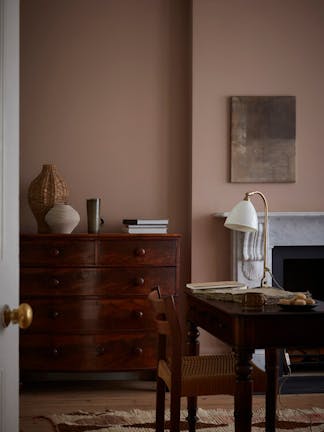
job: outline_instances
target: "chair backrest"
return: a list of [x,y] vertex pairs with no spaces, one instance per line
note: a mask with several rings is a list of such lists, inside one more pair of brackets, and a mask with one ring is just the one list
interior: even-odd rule
[[181,361],[181,349],[182,345],[181,336],[181,328],[176,309],[174,297],[170,295],[165,296],[161,296],[158,288],[156,287],[149,293],[148,298],[152,305],[154,310],[156,327],[159,335],[158,358],[160,360],[166,360],[167,356],[167,347],[171,349],[170,354],[172,369],[178,367]]

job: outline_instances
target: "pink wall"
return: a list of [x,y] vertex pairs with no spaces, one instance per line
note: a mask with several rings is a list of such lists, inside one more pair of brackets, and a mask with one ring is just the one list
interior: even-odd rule
[[[221,222],[212,217],[213,213],[227,211],[243,196],[245,191],[258,189],[264,192],[269,200],[270,211],[324,211],[324,172],[323,168],[324,154],[323,140],[324,134],[324,53],[323,49],[324,33],[324,1],[317,0],[193,0],[193,128],[192,151],[192,277],[193,281],[221,280],[229,277],[229,232],[225,232]],[[228,98],[235,95],[296,95],[296,161],[297,181],[293,184],[233,184],[229,183],[229,123]]]
[[186,232],[188,228],[189,191],[188,185],[190,145],[188,126],[188,9],[183,0],[68,0],[21,0],[21,231],[36,232],[36,225],[27,203],[27,190],[31,180],[37,176],[43,163],[54,163],[71,190],[69,203],[81,214],[81,222],[75,231],[86,232],[86,198],[100,197],[102,201],[102,215],[105,221],[104,231],[120,231],[122,217],[170,217],[170,232]]
[[[216,234],[224,241],[226,236],[218,232],[217,222],[210,216],[215,212],[228,210],[249,190],[260,189],[268,196],[270,211],[324,211],[324,195],[322,191],[324,183],[323,159],[324,111],[324,56],[323,52],[324,30],[324,1],[288,0],[261,1],[257,0],[195,0],[193,6],[193,110],[192,189],[192,261],[193,279],[212,278],[223,275],[222,265],[223,250],[222,241],[218,241]],[[297,182],[290,184],[233,184],[229,183],[229,128],[228,97],[235,95],[295,95],[297,108],[296,131],[296,154]],[[215,242],[205,241],[214,236]]]

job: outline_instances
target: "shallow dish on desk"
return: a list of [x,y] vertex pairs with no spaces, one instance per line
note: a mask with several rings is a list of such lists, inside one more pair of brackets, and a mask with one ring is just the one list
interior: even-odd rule
[[292,311],[302,311],[311,310],[317,306],[319,304],[316,302],[312,304],[298,305],[300,304],[288,304],[278,303],[278,304],[283,310]]

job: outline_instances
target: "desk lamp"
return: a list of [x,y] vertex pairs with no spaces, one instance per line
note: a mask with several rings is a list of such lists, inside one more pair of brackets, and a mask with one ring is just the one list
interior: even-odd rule
[[250,197],[257,194],[262,198],[264,205],[264,219],[263,242],[264,253],[263,256],[264,265],[263,270],[263,274],[260,285],[262,287],[268,287],[266,276],[266,272],[271,272],[267,266],[267,254],[268,232],[268,205],[265,195],[258,191],[251,192],[247,192],[243,200],[236,204],[229,214],[224,224],[225,227],[236,231],[249,232],[258,232],[258,219],[256,211],[250,200]]

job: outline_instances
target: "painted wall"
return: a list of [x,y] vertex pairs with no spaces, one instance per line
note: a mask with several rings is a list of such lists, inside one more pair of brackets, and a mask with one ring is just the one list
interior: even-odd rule
[[27,203],[27,190],[31,180],[39,174],[43,163],[54,163],[70,189],[70,203],[81,214],[81,222],[75,231],[86,232],[86,198],[100,197],[102,201],[102,215],[105,220],[104,231],[120,231],[123,217],[170,217],[170,231],[182,232],[187,230],[189,185],[188,179],[190,146],[188,126],[188,25],[188,9],[183,1],[161,0],[68,0],[21,0],[21,231],[35,233],[36,225]]
[[[221,221],[212,217],[213,213],[230,210],[236,202],[243,198],[245,190],[262,190],[269,199],[270,211],[324,211],[324,172],[323,168],[324,154],[323,140],[324,134],[324,53],[323,49],[324,33],[324,1],[317,0],[193,0],[193,117],[192,160],[192,277],[193,281],[224,280],[229,276],[229,232],[225,232]],[[229,142],[229,120],[228,97],[237,95],[296,95],[296,160],[297,182],[290,184],[230,184],[229,179],[230,153]],[[253,201],[261,211],[258,199]]]

